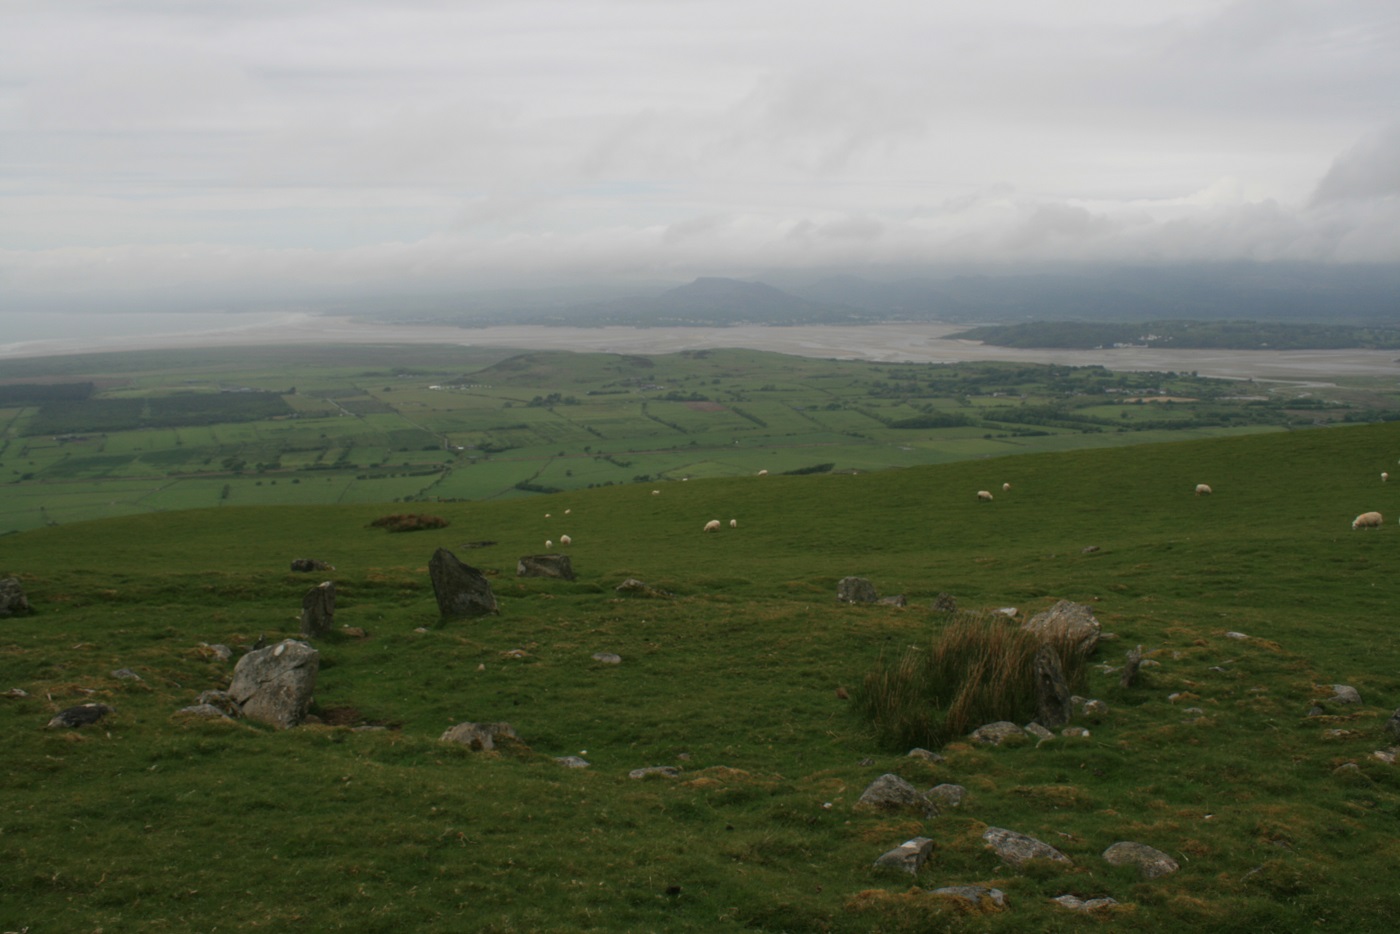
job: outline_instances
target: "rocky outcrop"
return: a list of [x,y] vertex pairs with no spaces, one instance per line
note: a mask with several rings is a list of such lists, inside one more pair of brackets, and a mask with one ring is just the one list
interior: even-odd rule
[[441,741],[461,744],[475,751],[492,751],[501,743],[507,741],[519,742],[519,738],[514,729],[508,722],[481,723],[467,721],[456,725],[450,728],[440,736]]
[[245,717],[283,729],[298,726],[305,718],[310,706],[319,668],[319,652],[307,644],[288,639],[273,645],[249,652],[238,661],[227,694],[239,707]]
[[915,875],[933,853],[934,843],[932,839],[925,837],[915,837],[886,852],[876,859],[873,865],[878,868],[893,868]]
[[628,578],[615,587],[616,593],[643,597],[662,598],[672,596],[669,592],[649,585],[640,580],[633,578]]
[[999,746],[1013,744],[1028,741],[1029,736],[1021,727],[1011,721],[997,721],[978,728],[971,733],[969,737],[979,744]]
[[1071,860],[1057,849],[1031,836],[1002,828],[990,827],[981,837],[991,849],[1007,864],[1018,867],[1030,860],[1047,860],[1071,864]]
[[855,807],[859,809],[885,811],[912,811],[926,817],[937,816],[938,806],[928,793],[919,791],[905,779],[892,773],[886,773],[869,784],[857,801]]
[[55,714],[46,725],[47,728],[58,728],[62,727],[75,728],[96,723],[105,716],[115,712],[114,708],[104,704],[96,703],[89,703],[65,709]]
[[1143,878],[1154,879],[1174,873],[1179,869],[1179,864],[1167,854],[1150,846],[1140,843],[1123,841],[1115,843],[1104,851],[1102,857],[1111,864],[1117,866],[1131,865],[1138,868]]
[[466,565],[445,549],[438,548],[429,560],[429,573],[441,616],[448,619],[476,617],[499,612],[498,605],[487,579],[478,569]]

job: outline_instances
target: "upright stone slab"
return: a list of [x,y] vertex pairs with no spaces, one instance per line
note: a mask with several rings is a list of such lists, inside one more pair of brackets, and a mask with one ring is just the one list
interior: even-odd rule
[[1046,643],[1038,648],[1033,660],[1037,707],[1037,720],[1042,726],[1053,729],[1068,724],[1071,714],[1071,696],[1059,657],[1052,644]]
[[303,643],[288,639],[274,645],[252,651],[243,656],[236,665],[232,682],[227,692],[240,707],[245,717],[285,729],[299,725],[305,717],[310,705],[319,668],[319,652]]
[[21,586],[18,580],[14,578],[0,579],[0,617],[29,612],[30,606]]
[[475,617],[499,612],[497,603],[488,581],[480,571],[463,563],[449,551],[439,548],[434,553],[429,562],[429,572],[440,613],[445,618],[458,618]]
[[868,580],[860,577],[848,576],[838,581],[837,597],[840,601],[850,603],[873,603],[877,601],[878,595],[874,585]]
[[332,631],[335,606],[335,587],[333,581],[326,581],[309,590],[304,596],[301,617],[301,636],[312,638],[324,635]]
[[1036,633],[1046,639],[1063,639],[1072,643],[1081,655],[1088,656],[1096,649],[1101,632],[1101,626],[1088,606],[1062,599],[1048,610],[1034,616],[1023,625],[1023,629]]

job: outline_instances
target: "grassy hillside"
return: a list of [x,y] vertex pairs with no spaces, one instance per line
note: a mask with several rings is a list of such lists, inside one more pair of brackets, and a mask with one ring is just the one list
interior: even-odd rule
[[[420,504],[452,522],[446,529],[394,535],[369,526],[386,505],[233,507],[77,523],[0,537],[0,576],[19,576],[36,612],[0,621],[0,691],[20,687],[28,697],[0,699],[6,750],[0,768],[0,930],[481,930],[1052,931],[1097,927],[1049,901],[1060,894],[1118,899],[1117,922],[1148,930],[1391,930],[1400,905],[1392,874],[1399,860],[1400,772],[1371,754],[1394,744],[1381,727],[1400,702],[1393,582],[1400,578],[1400,483],[1379,481],[1400,457],[1400,425],[1382,425],[962,462],[860,475],[776,476],[627,485],[490,503]],[[879,746],[848,700],[879,657],[928,640],[948,619],[927,609],[941,591],[969,609],[1017,606],[1024,616],[1063,598],[1089,603],[1115,639],[1100,646],[1088,692],[1109,704],[1084,737],[998,750],[955,741],[935,766]],[[339,587],[338,624],[368,631],[322,639],[316,723],[285,732],[171,717],[204,689],[225,686],[233,669],[200,647],[295,635],[302,593],[328,575]],[[425,565],[437,546],[496,574],[499,617],[439,624]],[[868,782],[892,771],[925,788],[946,781],[966,786],[967,802],[934,818],[863,813],[853,806]],[[988,825],[1026,832],[1062,849],[1074,863],[1008,868],[980,842]],[[530,751],[474,753],[438,742],[441,731],[462,720],[511,722]],[[1182,870],[1154,881],[1106,864],[1098,854],[1119,839],[1144,842],[1172,854]],[[515,560],[568,533],[578,581],[516,580]],[[935,855],[916,877],[870,865],[882,852],[918,834],[935,839]],[[835,581],[852,573],[909,598],[909,608],[836,604]],[[983,915],[926,891],[953,884],[994,885],[1007,893],[1007,909]],[[78,730],[42,730],[54,710],[88,700],[117,708],[103,724]],[[1116,686],[1124,651],[1140,643],[1154,663],[1132,689]],[[1335,683],[1356,686],[1364,703],[1305,716]],[[672,599],[619,598],[612,587],[631,576],[674,593]],[[332,561],[333,574],[290,574],[295,556]],[[1351,518],[1373,508],[1388,516],[1383,529],[1351,531]],[[678,765],[677,779],[629,779],[632,768]],[[592,767],[566,770],[553,758],[581,754]],[[592,661],[593,652],[619,653],[619,667]]]

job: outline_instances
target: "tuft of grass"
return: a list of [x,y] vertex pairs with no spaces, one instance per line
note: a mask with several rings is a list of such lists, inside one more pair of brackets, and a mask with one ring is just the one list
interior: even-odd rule
[[393,514],[376,518],[369,524],[373,527],[385,528],[388,532],[409,532],[444,528],[448,526],[449,522],[441,517],[428,514]]
[[[1000,614],[962,613],[932,637],[927,647],[911,645],[893,659],[883,655],[866,675],[857,704],[871,724],[881,745],[892,750],[917,746],[936,748],[986,723],[1003,720],[1022,721],[1032,718],[1036,712],[1035,654],[1046,641],[1039,635],[1023,630]],[[1051,640],[1051,646],[1058,657],[1072,691],[1081,689],[1087,680],[1087,661],[1068,640]]]

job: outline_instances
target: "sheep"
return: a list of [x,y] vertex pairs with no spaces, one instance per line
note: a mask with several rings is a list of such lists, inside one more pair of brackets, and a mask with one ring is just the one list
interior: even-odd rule
[[768,476],[768,469],[760,469],[757,474],[757,476]]
[[547,551],[553,548],[553,544],[552,540],[546,539],[544,543],[544,546]]
[[730,528],[737,528],[738,522],[737,524],[737,519],[731,519],[729,523]]
[[565,534],[561,536],[560,543],[561,546],[568,546],[572,544],[572,540],[570,536]]
[[1209,485],[1202,483],[1195,486],[1195,495],[1210,495],[1213,491]]
[[571,514],[571,509],[567,509],[564,511],[564,515],[568,515]]
[[1383,523],[1383,518],[1381,512],[1371,511],[1359,515],[1353,520],[1352,527],[1354,529],[1373,527],[1381,527]]
[[1013,486],[1008,482],[1002,483],[1002,488],[1003,492],[1009,492]]
[[661,491],[658,489],[656,489],[651,491],[651,495],[656,496],[656,495],[660,495]]
[[1380,475],[1382,482],[1388,482],[1388,473],[1383,471]]
[[989,502],[993,500],[993,496],[991,492],[984,490],[979,490],[976,495],[977,499],[982,502]]
[[545,519],[549,519],[551,518],[551,514],[549,513],[545,513],[544,516]]
[[703,529],[704,532],[710,532],[719,531],[721,527],[721,522],[717,519],[712,519],[706,523]]

